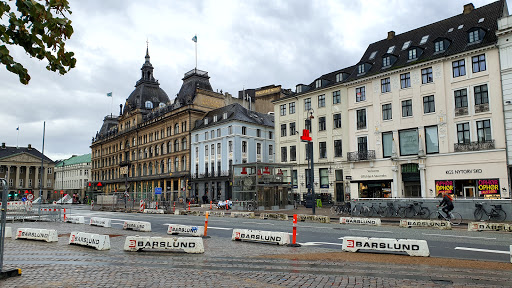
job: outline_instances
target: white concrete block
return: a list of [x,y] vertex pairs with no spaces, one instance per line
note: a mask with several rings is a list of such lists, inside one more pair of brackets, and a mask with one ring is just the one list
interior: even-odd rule
[[107,227],[111,227],[111,219],[107,218],[91,217],[90,220],[90,225],[97,226]]
[[4,238],[12,238],[12,228],[10,227],[5,226],[7,227],[5,227]]
[[204,236],[204,226],[191,226],[175,224],[169,224],[168,227],[167,234],[175,235],[178,234],[187,234],[191,236],[197,237],[201,237]]
[[275,244],[282,245],[286,245],[290,243],[289,234],[285,232],[263,231],[258,230],[238,229],[233,229],[232,240],[235,241],[245,241],[265,243]]
[[143,213],[152,214],[164,214],[164,210],[162,209],[145,209],[144,208]]
[[15,239],[21,239],[40,240],[48,242],[58,242],[58,238],[57,231],[55,230],[45,229],[23,228],[18,228],[17,230]]
[[126,220],[128,221],[124,221],[123,228],[125,230],[131,230],[147,232],[151,232],[151,224],[150,222],[140,221],[130,221]]
[[110,239],[108,235],[104,235],[88,233],[80,232],[70,232],[69,244],[73,244],[85,246],[93,247],[98,250],[110,250]]
[[255,218],[255,213],[253,212],[231,212],[231,217],[236,218],[240,217],[241,218],[248,218],[252,219]]
[[351,224],[364,225],[377,226],[381,226],[381,219],[379,218],[372,218],[352,217],[340,217],[340,224]]
[[446,230],[450,230],[452,229],[451,224],[449,221],[441,220],[431,220],[411,219],[401,219],[400,222],[399,227],[405,228],[414,227],[421,227],[434,228]]
[[125,241],[124,248],[125,251],[152,250],[157,250],[173,252],[198,253],[204,253],[204,247],[202,238],[187,237],[171,237],[167,238],[161,237],[148,237],[132,236],[128,236]]
[[77,224],[83,224],[85,223],[84,216],[79,216],[69,215],[71,216],[66,216],[66,218],[65,222],[67,222]]
[[512,232],[511,225],[509,224],[503,223],[499,223],[479,222],[470,222],[468,225],[468,231],[499,231]]
[[397,239],[387,238],[376,238],[358,237],[344,236],[343,239],[342,251],[352,252],[356,252],[360,250],[385,251],[394,252],[404,252],[411,256],[419,256],[426,257],[430,256],[429,250],[426,240]]

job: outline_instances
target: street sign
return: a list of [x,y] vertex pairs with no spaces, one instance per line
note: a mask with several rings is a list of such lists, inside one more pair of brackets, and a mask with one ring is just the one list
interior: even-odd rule
[[160,187],[155,187],[155,195],[163,194],[162,193],[162,188]]
[[28,194],[27,197],[28,200],[31,201],[32,201],[34,196],[32,195],[34,194]]

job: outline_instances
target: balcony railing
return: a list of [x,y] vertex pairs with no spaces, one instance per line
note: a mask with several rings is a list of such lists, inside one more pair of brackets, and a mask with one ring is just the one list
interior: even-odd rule
[[459,116],[468,115],[468,108],[466,107],[459,107],[461,108],[456,108],[455,111],[455,116]]
[[457,152],[478,151],[495,149],[495,141],[493,140],[488,140],[490,141],[482,142],[477,142],[459,143],[455,143],[454,146],[454,151]]
[[119,166],[129,166],[130,165],[130,161],[128,160],[124,160],[126,161],[121,161],[119,162]]
[[198,173],[200,174],[194,173],[192,175],[192,179],[210,178],[219,177],[227,177],[231,176],[231,172],[228,170],[218,171],[220,170],[214,170],[216,171],[205,173]]
[[487,103],[483,103],[485,104],[481,104],[475,105],[475,113],[480,113],[489,111],[489,104]]
[[375,155],[375,150],[365,150],[367,151],[363,151],[349,152],[347,153],[347,157],[348,161],[359,161],[374,160],[376,156]]

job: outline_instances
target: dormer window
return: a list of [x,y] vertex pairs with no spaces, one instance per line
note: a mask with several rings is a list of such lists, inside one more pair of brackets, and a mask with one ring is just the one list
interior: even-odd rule
[[227,119],[227,112],[224,112],[223,115],[223,119]]
[[393,53],[395,48],[395,46],[390,46],[392,47],[389,47],[386,53]]
[[296,88],[296,93],[301,93],[302,91],[302,85],[297,85]]
[[445,50],[444,45],[444,41],[440,40],[442,41],[439,41],[435,42],[435,52],[445,51],[443,50]]
[[480,42],[484,37],[485,35],[485,31],[481,28],[472,28],[468,33],[468,42],[469,44],[476,43]]
[[213,122],[217,122],[217,115],[214,115],[213,118]]
[[159,103],[159,108],[164,108],[166,106],[165,103]]
[[415,48],[411,49],[408,52],[408,60],[412,60],[417,59],[417,49]]
[[145,108],[148,109],[153,109],[153,103],[150,101],[146,101],[145,104]]
[[349,74],[347,73],[342,72],[337,74],[336,75],[336,82],[340,82],[346,80],[348,78]]
[[390,56],[386,56],[388,57],[383,57],[382,66],[385,67],[390,66]]
[[365,70],[365,66],[364,64],[360,64],[359,66],[358,64],[358,74],[361,74],[366,72]]
[[315,81],[315,88],[318,88],[322,87],[322,81],[323,80],[319,79]]
[[428,41],[429,35],[424,35],[426,36],[423,36],[419,44],[422,45],[426,43]]
[[208,125],[208,118],[205,118],[204,121],[204,125]]
[[376,56],[377,51],[373,51],[370,56],[369,59],[369,60],[373,60]]

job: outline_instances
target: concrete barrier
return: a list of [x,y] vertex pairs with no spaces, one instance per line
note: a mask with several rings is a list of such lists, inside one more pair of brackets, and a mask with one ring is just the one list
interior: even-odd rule
[[207,212],[208,212],[209,216],[218,217],[225,217],[225,213],[224,211],[203,211],[203,214],[201,215],[205,216]]
[[76,216],[70,215],[72,216],[66,216],[65,222],[77,224],[83,224],[85,223],[84,216]]
[[231,212],[230,215],[233,218],[247,218],[254,219],[255,217],[255,213],[253,212]]
[[125,251],[153,250],[160,250],[172,252],[199,253],[204,253],[204,247],[202,238],[185,237],[171,237],[167,238],[161,237],[149,237],[131,236],[127,236],[125,241],[124,248]]
[[69,245],[73,244],[92,247],[98,250],[110,250],[110,239],[108,235],[104,235],[88,233],[80,232],[71,232],[69,239]]
[[90,223],[88,224],[95,226],[107,227],[111,227],[111,219],[107,218],[91,217],[90,219]]
[[468,225],[468,231],[497,231],[512,232],[512,226],[511,224],[501,223],[478,222],[470,222]]
[[288,216],[287,214],[275,213],[261,213],[260,215],[260,219],[268,219],[279,220],[283,220],[287,221],[288,220]]
[[162,209],[145,209],[144,208],[143,213],[152,214],[164,214],[164,210]]
[[40,240],[48,242],[58,242],[58,238],[57,231],[55,230],[45,229],[23,228],[18,228],[17,230],[15,239],[23,239],[36,240]]
[[340,224],[351,224],[366,225],[377,226],[381,226],[381,219],[379,218],[371,218],[351,217],[340,217]]
[[4,234],[5,232],[4,237],[5,238],[12,238],[12,229],[11,227],[7,227],[6,225],[5,229]]
[[191,226],[175,224],[169,224],[168,227],[167,234],[173,235],[182,234],[187,234],[191,236],[197,237],[201,237],[204,236],[204,226]]
[[20,210],[24,210],[26,209],[26,205],[25,202],[21,201],[8,201],[7,204],[7,211]]
[[179,210],[175,210],[174,215],[186,215],[201,216],[201,211],[193,210],[195,211]]
[[411,256],[419,256],[426,257],[430,256],[429,250],[426,240],[397,239],[387,238],[376,238],[358,237],[344,236],[343,239],[342,251],[352,252],[356,252],[360,250],[385,251],[394,252],[404,252]]
[[439,220],[429,220],[409,219],[401,219],[400,222],[399,227],[405,228],[416,227],[421,227],[436,228],[444,230],[450,230],[452,229],[451,224],[449,221]]
[[233,229],[232,240],[235,241],[245,241],[265,243],[282,245],[286,245],[290,244],[290,239],[289,234],[285,232],[263,231],[257,230],[237,229]]
[[151,224],[150,222],[140,221],[130,221],[126,220],[128,221],[124,221],[123,225],[123,229],[126,230],[131,230],[147,232],[151,232]]
[[297,216],[299,221],[307,221],[323,223],[330,223],[330,218],[329,216],[313,215],[302,214],[298,214]]

